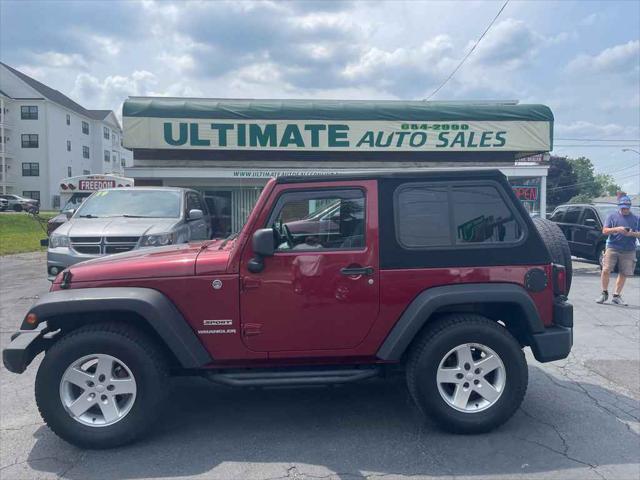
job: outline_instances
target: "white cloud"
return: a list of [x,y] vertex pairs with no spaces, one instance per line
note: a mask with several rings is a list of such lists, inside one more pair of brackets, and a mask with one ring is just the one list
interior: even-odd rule
[[605,73],[616,74],[637,73],[640,69],[640,40],[636,40],[604,49],[599,54],[595,55],[581,54],[570,61],[567,67],[568,71],[578,73]]
[[77,68],[82,69],[86,69],[88,66],[87,62],[83,56],[79,54],[69,54],[52,51],[45,52],[32,54],[34,58],[40,67],[62,68],[69,69],[73,69]]
[[579,120],[568,124],[556,123],[554,127],[554,135],[558,137],[608,139],[606,138],[625,139],[629,139],[640,138],[640,127],[631,125],[623,125],[615,123],[600,124],[596,124],[589,121]]
[[86,73],[80,73],[76,78],[74,87],[70,95],[88,108],[107,108],[112,109],[117,105],[121,105],[124,100],[127,96],[133,96],[150,95],[158,81],[155,75],[147,71],[142,70],[140,71],[135,71],[129,76],[116,75],[108,76],[102,80]]

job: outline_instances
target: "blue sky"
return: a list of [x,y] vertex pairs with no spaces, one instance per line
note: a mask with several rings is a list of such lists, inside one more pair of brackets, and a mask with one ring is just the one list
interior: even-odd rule
[[[448,76],[501,7],[502,2],[344,2],[322,1],[288,2],[135,2],[0,1],[0,59],[65,93],[88,108],[119,109],[127,95],[162,95],[219,97],[290,98],[424,99]],[[640,1],[525,2],[510,3],[471,57],[433,100],[508,99],[549,104],[556,116],[554,154],[591,157],[598,172],[611,173],[630,194],[640,191],[640,155],[620,150],[625,147],[640,150]],[[581,139],[611,140],[604,143]]]

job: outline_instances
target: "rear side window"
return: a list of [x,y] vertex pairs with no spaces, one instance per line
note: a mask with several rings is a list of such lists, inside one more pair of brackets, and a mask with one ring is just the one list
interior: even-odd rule
[[515,217],[496,188],[492,186],[468,186],[464,187],[454,187],[452,191],[452,200],[454,221],[456,230],[455,234],[456,244],[516,242],[522,237],[522,230]]
[[400,243],[409,248],[418,248],[450,245],[450,217],[447,186],[425,185],[414,185],[401,188],[396,198],[397,232]]
[[396,233],[398,242],[406,248],[413,249],[488,244],[512,244],[520,241],[523,237],[523,227],[514,212],[508,205],[496,186],[471,184],[467,185],[428,184],[409,184],[398,188],[395,197]]

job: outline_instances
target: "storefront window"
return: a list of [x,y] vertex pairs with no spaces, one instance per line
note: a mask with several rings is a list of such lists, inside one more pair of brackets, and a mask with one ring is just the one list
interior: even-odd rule
[[540,216],[540,201],[541,181],[541,177],[511,177],[509,180],[514,192],[518,198],[523,204],[529,213],[533,216]]

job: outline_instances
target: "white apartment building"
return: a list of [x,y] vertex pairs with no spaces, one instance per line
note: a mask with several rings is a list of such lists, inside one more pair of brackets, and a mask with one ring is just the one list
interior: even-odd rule
[[10,193],[40,200],[42,210],[54,210],[60,207],[60,179],[76,175],[113,173],[123,175],[125,167],[132,164],[132,152],[122,147],[122,127],[112,110],[88,110],[61,93],[9,66],[0,61],[0,193]]

